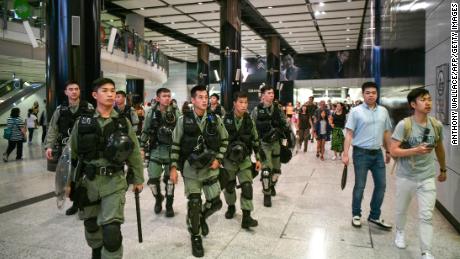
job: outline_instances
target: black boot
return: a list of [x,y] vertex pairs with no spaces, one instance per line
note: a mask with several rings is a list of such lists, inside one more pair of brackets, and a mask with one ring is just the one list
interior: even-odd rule
[[273,185],[271,187],[271,196],[276,196],[275,183],[273,183]]
[[78,212],[78,208],[76,206],[74,202],[70,208],[66,210],[66,215],[68,215],[68,216],[76,214]]
[[197,235],[195,235],[191,237],[192,251],[193,256],[198,257],[203,257],[204,255],[204,250],[203,248],[201,236]]
[[209,233],[209,228],[206,222],[206,219],[203,217],[200,218],[201,233],[203,236],[207,236]]
[[235,205],[229,205],[226,213],[225,214],[225,218],[228,219],[232,219],[234,217],[235,211]]
[[90,258],[95,259],[101,259],[101,255],[102,245],[101,247],[92,249],[92,257]]
[[159,214],[162,210],[162,202],[164,199],[163,195],[159,194],[159,195],[154,196],[156,201],[155,203],[154,210],[155,214]]
[[252,218],[250,215],[251,212],[248,210],[242,210],[243,212],[243,216],[241,226],[242,228],[249,229],[250,227],[254,227],[258,226],[258,221]]
[[173,208],[173,204],[174,196],[167,195],[166,198],[166,214],[165,212],[166,217],[174,217],[175,215]]
[[271,199],[271,195],[270,194],[268,195],[264,195],[264,206],[267,207],[271,207],[272,205]]

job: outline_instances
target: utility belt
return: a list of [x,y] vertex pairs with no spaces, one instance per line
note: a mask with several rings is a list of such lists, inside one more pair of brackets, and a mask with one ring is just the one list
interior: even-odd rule
[[353,150],[359,152],[364,153],[370,155],[376,155],[382,152],[380,148],[378,149],[366,149],[355,146],[353,146]]
[[83,174],[90,180],[94,180],[96,175],[107,176],[113,176],[124,173],[124,167],[123,165],[117,166],[110,166],[102,167],[91,165],[85,165],[84,169],[83,170]]

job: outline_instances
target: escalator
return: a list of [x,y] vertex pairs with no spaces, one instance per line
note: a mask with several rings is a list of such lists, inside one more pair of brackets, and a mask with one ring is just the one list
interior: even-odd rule
[[25,82],[21,84],[21,80],[16,79],[14,80],[10,80],[5,82],[0,85],[0,114],[10,111],[11,107],[17,105],[31,95],[35,93],[44,87],[46,83],[40,82]]

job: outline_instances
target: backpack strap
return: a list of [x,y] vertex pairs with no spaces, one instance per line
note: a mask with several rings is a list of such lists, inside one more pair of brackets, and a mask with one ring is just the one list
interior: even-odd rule
[[428,116],[428,119],[432,126],[434,130],[435,138],[435,146],[436,144],[436,147],[440,140],[440,135],[441,135],[440,131],[442,127],[442,126],[434,117],[430,116]]
[[404,119],[404,129],[403,138],[401,142],[404,142],[408,140],[411,134],[412,126],[412,117],[410,116],[405,118]]

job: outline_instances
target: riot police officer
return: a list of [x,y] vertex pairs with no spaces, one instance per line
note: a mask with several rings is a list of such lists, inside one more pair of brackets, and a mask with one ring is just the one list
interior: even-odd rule
[[[187,223],[191,234],[192,254],[197,257],[204,256],[201,234],[205,236],[209,233],[209,229],[205,219],[223,207],[220,198],[220,185],[218,180],[219,168],[227,148],[228,142],[228,135],[220,117],[207,111],[208,99],[208,93],[205,86],[198,85],[192,88],[191,93],[193,109],[183,114],[179,119],[173,133],[173,143],[171,153],[171,162],[170,176],[173,183],[177,183],[178,177],[176,168],[180,168],[184,180],[185,190],[188,200],[188,204]],[[202,208],[201,193],[202,189],[205,195],[206,201]]]
[[93,249],[92,258],[122,258],[122,237],[120,226],[124,220],[124,208],[127,183],[123,174],[123,169],[125,162],[133,169],[134,175],[133,191],[142,191],[143,185],[143,164],[137,138],[131,125],[125,117],[119,115],[113,108],[113,102],[115,98],[115,83],[110,79],[102,78],[95,81],[92,95],[97,101],[96,113],[92,116],[81,116],[73,128],[71,138],[72,164],[75,168],[75,183],[71,188],[71,197],[80,209],[80,218],[84,220],[85,236],[88,245]]
[[[64,92],[67,97],[67,101],[61,105],[58,106],[54,112],[50,121],[48,130],[46,136],[45,144],[46,156],[47,160],[57,159],[61,156],[62,150],[65,145],[65,141],[69,137],[69,133],[72,129],[77,118],[83,115],[92,115],[94,112],[94,107],[89,103],[83,100],[80,100],[80,87],[77,82],[71,81],[66,82]],[[66,215],[74,215],[79,209],[73,205],[66,211]]]
[[279,104],[274,101],[274,89],[269,86],[264,86],[260,89],[262,102],[257,105],[252,112],[251,116],[255,122],[261,143],[261,148],[262,170],[261,178],[264,196],[264,206],[268,207],[272,206],[271,197],[276,195],[275,186],[281,173],[280,152],[281,147],[280,143],[282,139],[287,139],[289,129],[287,125],[285,116]]
[[247,110],[248,106],[248,97],[246,93],[240,92],[234,93],[234,108],[233,112],[227,113],[224,117],[223,121],[229,136],[229,143],[226,154],[223,161],[225,171],[221,173],[221,177],[228,178],[221,181],[227,184],[221,188],[224,188],[224,194],[228,209],[224,216],[228,219],[233,218],[235,213],[236,191],[235,193],[236,181],[237,176],[241,190],[241,196],[240,203],[243,214],[242,222],[241,224],[242,228],[248,228],[258,226],[258,221],[251,218],[250,213],[254,209],[252,200],[253,198],[253,186],[252,188],[253,172],[251,159],[250,157],[253,150],[256,158],[255,169],[258,172],[261,168],[259,153],[259,141],[256,127]]
[[209,111],[220,116],[222,118],[225,114],[225,110],[219,103],[219,95],[215,93],[213,94],[212,94],[210,98]]
[[139,118],[134,108],[126,103],[126,94],[124,91],[120,90],[116,92],[115,104],[114,108],[117,113],[125,117],[129,120],[132,125],[135,132],[137,132],[138,125],[139,123]]
[[141,147],[150,154],[149,159],[148,171],[149,177],[148,184],[156,201],[155,202],[154,213],[159,214],[162,209],[162,202],[164,198],[161,192],[160,183],[161,173],[165,172],[163,179],[165,185],[166,205],[166,217],[174,217],[173,203],[174,195],[174,185],[169,176],[170,164],[170,154],[172,142],[172,133],[179,117],[180,113],[176,106],[171,103],[171,91],[166,88],[159,88],[156,92],[156,103],[148,112],[141,136]]

